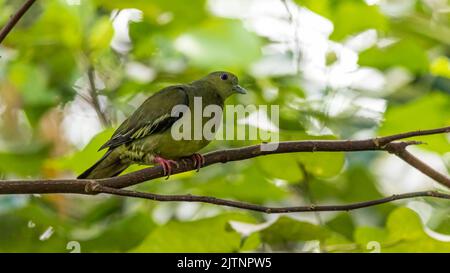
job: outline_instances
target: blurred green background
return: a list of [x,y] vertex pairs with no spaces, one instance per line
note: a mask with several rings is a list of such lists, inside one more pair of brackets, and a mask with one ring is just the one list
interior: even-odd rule
[[[245,96],[234,96],[228,104],[280,105],[279,133],[281,140],[361,138],[450,125],[450,6],[448,0],[324,0],[191,0],[117,1],[97,0],[42,0],[35,3],[0,47],[0,175],[2,179],[29,178],[73,178],[99,158],[98,147],[111,136],[113,129],[149,95],[167,85],[192,81],[214,70],[229,70],[240,76],[241,84],[251,92]],[[187,203],[164,203],[106,196],[53,195],[0,196],[0,252],[215,252],[278,251],[309,252],[428,252],[450,252],[450,201],[416,198],[349,212],[297,213],[286,215],[267,215],[210,205]],[[362,152],[358,153],[303,153],[270,156],[205,168],[198,173],[190,172],[141,184],[135,189],[158,193],[207,195],[275,206],[319,204],[342,204],[378,198],[396,193],[429,189],[444,189],[395,157],[384,153]],[[415,138],[429,144],[411,148],[412,152],[443,173],[450,170],[449,134]],[[0,27],[25,1],[0,0]],[[250,141],[214,141],[204,151],[248,145]]]

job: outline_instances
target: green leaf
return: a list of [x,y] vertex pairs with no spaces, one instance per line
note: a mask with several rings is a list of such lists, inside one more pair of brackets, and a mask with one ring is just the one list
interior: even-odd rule
[[[450,104],[450,96],[438,92],[434,93],[431,93],[418,99],[409,102],[403,105],[389,106],[385,115],[385,120],[379,130],[379,135],[386,135],[409,131],[429,129],[450,126],[450,118],[449,114]],[[422,145],[419,147],[441,153],[446,153],[449,149],[449,142],[445,134],[438,135],[415,137],[414,140],[421,140],[427,143],[426,145]]]
[[334,26],[334,30],[330,38],[334,40],[341,40],[345,38],[349,35],[355,34],[370,29],[375,29],[381,31],[386,31],[388,28],[388,21],[380,12],[378,6],[374,5],[370,6],[363,2],[347,1],[341,1],[339,5],[335,9],[332,19]]
[[48,164],[55,168],[65,170],[71,170],[75,173],[80,173],[82,172],[91,166],[98,160],[100,159],[102,155],[106,152],[106,149],[102,151],[98,151],[99,147],[105,143],[112,135],[114,131],[113,129],[108,129],[93,137],[89,143],[80,151],[77,152],[72,155],[65,158],[61,158],[56,160],[49,160]]
[[358,228],[355,234],[355,241],[365,250],[368,242],[374,241],[380,243],[381,252],[446,252],[450,251],[450,242],[440,241],[431,237],[424,231],[424,227],[419,216],[417,213],[408,208],[402,207],[393,211],[389,216],[386,225],[385,229],[362,227]]
[[294,2],[301,6],[306,8],[318,14],[327,18],[332,18],[332,13],[329,0],[324,0],[320,1],[314,0],[294,0]]
[[241,251],[245,252],[246,251],[253,251],[259,247],[261,243],[260,237],[258,233],[254,233],[252,234],[246,238],[243,238],[243,240],[241,240]]
[[335,153],[331,152],[322,152],[318,153],[300,153],[297,157],[299,161],[303,164],[307,172],[317,177],[326,178],[335,176],[339,174],[343,167],[345,162],[345,154],[340,152]]
[[[45,208],[31,201],[28,205],[22,208],[10,211],[6,213],[0,214],[1,221],[0,222],[0,252],[67,252],[66,245],[69,240],[68,235],[69,228],[66,222],[61,220],[55,212]],[[50,227],[53,232],[47,240],[40,240],[41,235]]]
[[80,240],[81,247],[83,252],[125,252],[138,245],[150,232],[154,226],[149,214],[144,212],[139,212],[133,215],[129,215],[115,222],[108,223],[106,228],[101,234],[94,238],[84,241]]
[[292,182],[297,182],[301,181],[304,177],[302,172],[299,167],[298,156],[293,154],[275,154],[277,155],[272,155],[260,157],[257,158],[257,162],[259,163],[262,173],[263,172],[271,177],[277,178],[285,180]]
[[219,69],[232,70],[238,70],[243,68],[247,68],[261,56],[260,49],[261,43],[259,38],[254,34],[246,30],[239,21],[229,20],[221,19],[223,20],[211,20],[192,30],[184,34],[177,39],[175,44],[177,49],[188,57],[191,64],[198,67],[213,70]]
[[252,217],[242,214],[223,214],[218,216],[189,222],[172,221],[163,226],[157,228],[132,252],[238,252],[241,248],[241,237],[237,232],[230,228],[228,222],[231,220],[249,222],[253,221]]
[[450,210],[448,207],[447,202],[444,203],[445,207],[441,208],[438,207],[438,205],[432,207],[437,207],[439,208],[434,208],[433,213],[430,218],[427,224],[432,230],[443,234],[450,235]]
[[369,5],[363,1],[356,0],[352,1],[345,1],[323,0],[319,1],[315,0],[294,0],[295,3],[331,20],[334,26],[334,30],[330,38],[334,40],[341,40],[347,37],[369,29],[375,29],[384,32],[389,29],[389,23],[387,19],[380,11],[377,5]]
[[23,63],[19,62],[10,66],[9,71],[9,79],[14,86],[20,91],[23,97],[24,102],[26,106],[49,106],[53,104],[56,100],[56,96],[53,92],[49,92],[47,84],[47,76],[44,70],[32,64],[28,63]]
[[17,150],[13,151],[0,151],[0,173],[13,174],[23,176],[38,175],[41,171],[46,158],[48,157],[49,147],[42,146],[40,147],[36,146],[32,148],[15,149]]
[[261,241],[273,245],[277,245],[289,242],[293,242],[306,241],[316,240],[323,241],[331,235],[331,232],[327,229],[323,227],[306,222],[299,221],[289,217],[285,216],[281,216],[278,220],[268,227],[260,231]]
[[[298,160],[304,167],[308,173],[320,178],[327,178],[332,177],[338,175],[341,171],[345,163],[345,153],[341,152],[313,152],[309,153],[299,153],[296,155]],[[315,136],[311,136],[305,135],[302,137],[299,135],[297,139],[312,140],[335,140],[339,139],[335,136],[329,135]]]
[[87,4],[82,1],[80,6],[74,5],[69,5],[62,1],[46,1],[42,3],[43,7],[42,10],[43,12],[31,28],[22,31],[18,37],[20,39],[15,42],[19,43],[29,39],[31,34],[33,44],[34,43],[40,46],[52,43],[66,46],[73,50],[77,50],[81,49],[82,39],[83,35],[74,35],[77,34],[83,33],[83,28],[81,18],[78,12],[86,12],[86,8],[81,11],[81,7],[85,8]]
[[[152,0],[154,1],[140,0],[127,1],[117,0],[95,0],[99,5],[111,11],[119,9],[119,10],[132,8],[133,9],[138,9],[142,11],[144,15],[143,19],[155,24],[156,23],[160,25],[159,29],[166,24],[175,28],[183,30],[201,22],[206,19],[208,19],[208,15],[206,7],[206,1],[204,0],[187,1],[183,0],[174,0],[170,1],[162,0]],[[164,14],[169,14],[173,19],[168,22],[165,22],[161,19]]]
[[361,53],[359,57],[359,64],[363,66],[369,66],[384,70],[398,66],[403,67],[409,70],[413,73],[423,73],[427,72],[429,67],[428,58],[424,49],[420,47],[417,43],[411,40],[403,39],[386,47],[380,48],[375,46]]
[[347,213],[341,213],[326,223],[326,226],[332,230],[344,236],[349,239],[351,239],[355,228],[352,217]]
[[412,210],[408,208],[403,208],[396,209],[392,212],[387,221],[386,228],[390,232],[389,236],[395,238],[400,238],[408,240],[413,240],[420,237],[424,235],[423,226],[422,222],[418,214]]
[[97,20],[90,31],[89,38],[88,42],[90,50],[95,51],[99,51],[104,50],[108,48],[113,35],[112,23],[108,17],[102,17]]
[[388,236],[388,235],[387,231],[381,228],[373,227],[358,227],[355,232],[354,235],[354,239],[356,243],[360,244],[363,248],[365,251],[366,249],[367,244],[368,244],[373,241],[378,242],[382,242],[386,240]]
[[430,69],[431,74],[438,76],[447,77],[445,78],[450,78],[450,62],[448,58],[444,56],[440,56],[442,57],[439,57],[432,62]]
[[[279,201],[285,199],[287,195],[287,190],[277,186],[266,177],[261,171],[256,164],[242,164],[242,162],[231,162],[217,169],[204,169],[192,176],[189,180],[189,185],[194,192],[198,194],[214,196],[221,198],[232,198],[238,200],[257,203],[263,203],[269,201]],[[186,185],[186,181],[182,182]]]
[[345,186],[342,186],[342,192],[338,193],[342,199],[348,202],[358,202],[362,200],[368,200],[375,199],[384,197],[379,191],[377,187],[377,180],[365,166],[359,165],[353,165],[341,176],[338,179],[338,181],[342,181]]

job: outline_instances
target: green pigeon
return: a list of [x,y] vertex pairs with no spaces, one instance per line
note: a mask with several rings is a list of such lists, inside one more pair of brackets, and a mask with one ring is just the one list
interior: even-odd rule
[[[192,83],[169,86],[152,95],[128,118],[122,123],[107,142],[101,146],[99,150],[108,149],[101,159],[80,175],[77,179],[96,179],[117,176],[132,164],[140,164],[149,165],[160,164],[163,168],[165,176],[170,176],[172,165],[177,165],[176,160],[188,157],[193,159],[198,170],[204,163],[204,157],[197,153],[212,140],[202,135],[198,138],[187,138],[181,139],[173,137],[172,126],[184,116],[185,112],[174,115],[172,109],[176,106],[184,106],[191,114],[191,120],[194,120],[193,113],[199,109],[194,109],[195,102],[201,99],[201,114],[207,105],[218,105],[222,111],[226,98],[235,93],[245,94],[246,90],[238,85],[238,79],[233,73],[222,71],[216,71]],[[201,120],[202,126],[210,119],[202,116]],[[190,129],[194,131],[194,122],[193,121]]]

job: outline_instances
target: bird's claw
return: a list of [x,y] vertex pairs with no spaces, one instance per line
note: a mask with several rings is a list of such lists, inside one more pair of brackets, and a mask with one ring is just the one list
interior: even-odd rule
[[198,153],[194,153],[191,157],[194,162],[194,166],[196,167],[197,171],[198,173],[200,169],[200,168],[204,166],[205,162],[205,160],[204,156]]
[[173,160],[167,159],[158,156],[154,158],[154,162],[162,166],[163,170],[163,175],[166,176],[166,180],[169,178],[172,172],[172,168],[171,164],[172,164],[178,168],[179,167],[179,163],[178,162]]

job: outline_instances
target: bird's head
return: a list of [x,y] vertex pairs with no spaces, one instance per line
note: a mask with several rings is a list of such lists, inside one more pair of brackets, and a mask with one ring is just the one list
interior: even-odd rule
[[209,74],[205,77],[202,80],[207,82],[209,86],[213,86],[223,99],[225,99],[235,93],[246,94],[246,90],[238,84],[238,77],[233,74],[229,72],[221,71],[217,71]]

